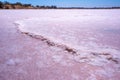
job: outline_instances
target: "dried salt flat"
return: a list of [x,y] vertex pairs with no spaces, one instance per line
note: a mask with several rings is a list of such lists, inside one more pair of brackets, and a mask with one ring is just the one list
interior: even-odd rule
[[[115,11],[109,11],[109,15],[108,12],[103,10],[104,11],[85,11],[81,12],[81,10],[76,10],[73,12],[69,11],[62,12],[59,14],[56,10],[54,14],[54,12],[50,12],[50,14],[46,16],[32,17],[28,19],[26,19],[15,21],[16,24],[18,24],[19,28],[22,32],[32,33],[32,35],[38,35],[43,36],[48,39],[54,43],[58,45],[65,45],[71,48],[71,49],[75,49],[76,51],[77,56],[74,57],[75,60],[79,62],[88,62],[89,64],[96,65],[100,66],[105,64],[111,62],[111,61],[117,64],[119,63],[120,59],[120,46],[118,45],[120,40],[120,35],[118,30],[120,30],[119,23],[120,18],[119,14],[113,12]],[[110,43],[111,39],[113,41]]]
[[56,80],[119,80],[120,68],[120,63],[119,65],[120,59],[120,42],[119,26],[120,16],[119,17],[120,10],[1,10],[0,25],[0,37],[1,35],[0,42],[0,80]]

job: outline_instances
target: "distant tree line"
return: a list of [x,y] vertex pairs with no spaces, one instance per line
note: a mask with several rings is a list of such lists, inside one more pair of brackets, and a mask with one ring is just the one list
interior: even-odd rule
[[34,6],[31,4],[24,4],[20,2],[12,3],[5,1],[4,2],[0,1],[0,9],[53,9],[57,8],[57,7],[53,5],[51,6],[42,6],[38,5]]
[[36,7],[34,8],[41,9],[56,9],[57,7],[53,5],[51,6],[42,6],[36,5]]
[[120,7],[59,7],[56,9],[120,9]]

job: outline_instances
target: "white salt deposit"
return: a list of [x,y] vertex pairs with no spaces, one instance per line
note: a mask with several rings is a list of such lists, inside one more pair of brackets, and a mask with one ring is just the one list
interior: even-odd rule
[[[119,28],[120,22],[119,24],[120,18],[119,11],[115,10],[108,11],[102,10],[86,10],[81,12],[81,10],[75,10],[72,12],[70,10],[64,11],[62,11],[59,15],[59,11],[50,11],[46,14],[50,14],[48,15],[43,15],[41,12],[41,16],[37,17],[32,17],[27,19],[19,20],[14,23],[19,24],[19,29],[23,32],[34,33],[32,34],[44,36],[45,38],[49,39],[53,42],[59,44],[63,44],[75,49],[79,52],[76,53],[81,55],[79,55],[80,58],[85,57],[86,57],[86,59],[82,59],[74,58],[83,62],[87,61],[92,64],[97,64],[106,63],[109,61],[106,59],[106,55],[103,55],[101,56],[102,53],[107,53],[115,59],[117,58],[118,62],[120,59],[120,50],[119,52],[120,46],[119,47],[118,44],[120,40],[120,34],[117,34],[117,36],[115,31],[114,33],[114,29],[119,29],[120,31],[120,26]],[[55,61],[60,61],[60,58],[53,58],[57,60]],[[94,55],[90,53],[95,53],[95,55]],[[113,33],[108,33],[108,31],[111,32]],[[84,56],[84,53],[88,53],[86,54]],[[107,32],[106,30],[107,28]]]

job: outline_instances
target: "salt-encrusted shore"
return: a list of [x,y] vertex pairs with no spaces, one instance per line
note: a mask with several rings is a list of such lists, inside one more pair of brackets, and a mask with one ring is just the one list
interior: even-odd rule
[[120,30],[119,24],[120,18],[120,10],[1,10],[0,21],[0,76],[0,80],[119,80],[120,70],[120,42],[119,44],[120,38],[120,34],[119,30]]

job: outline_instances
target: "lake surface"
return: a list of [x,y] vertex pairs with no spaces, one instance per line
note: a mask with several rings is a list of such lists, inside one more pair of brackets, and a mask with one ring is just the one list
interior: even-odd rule
[[91,9],[78,9],[70,10],[68,9],[62,10],[57,9],[57,10],[52,9],[52,10],[47,9],[45,10],[35,10],[29,9],[31,10],[0,10],[0,15],[1,13],[0,20],[0,63],[0,79],[13,80],[19,79],[20,80],[47,80],[119,80],[120,78],[120,21],[120,9],[102,9],[97,10]]

